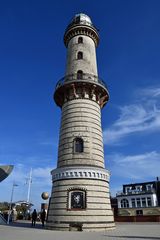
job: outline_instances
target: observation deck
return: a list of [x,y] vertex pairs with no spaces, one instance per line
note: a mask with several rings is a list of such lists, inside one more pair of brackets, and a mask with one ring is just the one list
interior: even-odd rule
[[[63,103],[68,100],[71,100],[74,98],[89,98],[93,100],[94,100],[93,95],[95,95],[96,96],[95,101],[96,101],[103,107],[109,99],[109,94],[107,86],[105,82],[97,76],[92,74],[82,73],[80,77],[78,74],[74,74],[68,75],[59,80],[55,88],[54,99],[57,105],[61,107],[62,107]],[[71,93],[72,90],[72,94],[67,94],[70,92]],[[70,99],[69,98],[71,95]]]

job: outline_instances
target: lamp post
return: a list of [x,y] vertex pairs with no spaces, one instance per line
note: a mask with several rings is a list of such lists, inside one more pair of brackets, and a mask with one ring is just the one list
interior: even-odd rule
[[8,224],[9,224],[11,212],[12,205],[13,195],[14,191],[14,187],[15,187],[19,186],[13,182],[12,188],[11,197],[9,208],[8,218],[7,223]]

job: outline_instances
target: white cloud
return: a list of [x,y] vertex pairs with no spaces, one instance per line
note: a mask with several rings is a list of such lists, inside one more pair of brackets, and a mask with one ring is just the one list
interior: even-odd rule
[[[14,182],[18,185],[14,190],[14,196],[13,201],[23,200],[27,200],[28,185],[27,180],[29,178],[30,168],[29,169],[26,165],[20,164],[16,164],[14,167],[13,171],[10,176],[4,180],[1,184],[1,192],[0,201],[10,201],[12,187]],[[48,191],[50,195],[52,183],[51,180],[51,175],[50,173],[53,168],[47,166],[43,168],[40,167],[32,169],[32,176],[31,191],[30,198],[32,202],[35,206],[36,208],[40,208],[40,204],[42,201],[41,197],[41,193],[44,191]]]
[[160,88],[155,88],[151,87],[153,88],[148,88],[141,90],[143,91],[138,90],[135,95],[135,102],[129,105],[123,106],[124,107],[119,107],[120,114],[118,119],[107,129],[105,129],[103,133],[104,137],[104,143],[109,145],[116,144],[120,144],[123,142],[124,138],[137,133],[148,133],[156,131],[160,131],[160,107],[159,109],[160,101]]
[[37,177],[40,178],[45,178],[43,179],[48,178],[48,176],[49,176],[52,169],[53,168],[48,167],[42,168],[41,167],[33,169],[33,176],[37,178]]
[[147,152],[143,154],[135,155],[129,155],[125,156],[121,154],[113,154],[107,157],[111,163],[111,171],[114,176],[123,178],[124,182],[124,178],[130,180],[144,180],[150,178],[150,179],[155,178],[155,177],[160,175],[160,153],[155,151],[151,151],[153,152]]
[[41,187],[44,186],[44,187],[51,184],[51,171],[53,168],[48,167],[42,168],[41,167],[33,169],[33,183],[41,185]]
[[108,159],[110,163],[111,179],[111,190],[112,196],[116,195],[117,191],[122,190],[122,185],[125,184],[136,183],[141,182],[152,181],[156,180],[156,176],[160,176],[160,152],[153,151],[137,155],[128,155],[126,156],[122,154],[114,154],[107,156],[107,160]]
[[155,98],[160,97],[160,88],[158,87],[149,87],[151,88],[147,88],[139,90],[138,93],[140,96],[146,97],[150,97]]

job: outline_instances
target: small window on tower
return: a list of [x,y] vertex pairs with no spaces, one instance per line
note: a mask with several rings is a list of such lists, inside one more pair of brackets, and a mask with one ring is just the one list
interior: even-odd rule
[[77,55],[77,59],[83,59],[83,52],[79,51]]
[[83,43],[83,39],[84,38],[80,37],[78,39],[78,44]]
[[77,79],[83,79],[83,71],[79,70],[78,72],[77,70]]
[[77,153],[82,153],[84,148],[83,144],[83,140],[80,138],[76,138],[74,141],[74,152]]

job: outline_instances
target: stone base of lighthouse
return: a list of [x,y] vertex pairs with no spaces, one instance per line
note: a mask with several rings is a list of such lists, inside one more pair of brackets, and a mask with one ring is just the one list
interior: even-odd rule
[[52,171],[53,183],[52,193],[51,195],[48,214],[47,225],[48,229],[56,230],[77,231],[99,231],[111,229],[115,226],[113,217],[113,213],[111,209],[109,191],[109,173],[107,170],[93,167],[89,168],[83,167],[76,168],[72,167],[73,168],[59,168]]

